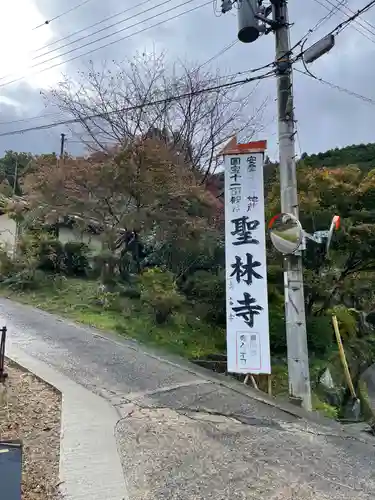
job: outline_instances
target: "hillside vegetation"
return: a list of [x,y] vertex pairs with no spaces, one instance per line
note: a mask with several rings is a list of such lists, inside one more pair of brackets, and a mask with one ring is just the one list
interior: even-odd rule
[[353,145],[342,148],[335,148],[321,153],[309,155],[305,153],[302,154],[302,158],[305,165],[313,167],[324,167],[333,168],[345,165],[355,165],[361,169],[368,170],[375,168],[375,143],[370,143],[368,144]]

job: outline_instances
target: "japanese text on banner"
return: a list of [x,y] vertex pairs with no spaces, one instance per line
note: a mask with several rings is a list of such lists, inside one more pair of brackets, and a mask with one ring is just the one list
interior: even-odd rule
[[225,186],[226,204],[225,208],[226,230],[226,270],[227,292],[227,337],[228,371],[242,373],[269,373],[270,369],[267,282],[265,240],[263,173],[263,154],[259,153],[252,155],[237,155],[225,157]]

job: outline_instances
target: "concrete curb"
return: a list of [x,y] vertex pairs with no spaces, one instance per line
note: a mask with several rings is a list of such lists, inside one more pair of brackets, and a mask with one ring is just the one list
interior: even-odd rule
[[127,489],[118,452],[115,434],[115,428],[119,419],[118,415],[115,409],[101,397],[96,395],[74,382],[43,362],[29,356],[23,351],[17,348],[10,340],[7,340],[6,356],[33,373],[61,392],[62,396],[62,421],[60,455],[60,470],[61,490],[64,500],[128,500]]

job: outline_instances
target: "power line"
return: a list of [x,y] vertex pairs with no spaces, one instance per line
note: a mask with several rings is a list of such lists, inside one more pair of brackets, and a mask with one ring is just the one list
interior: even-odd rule
[[[60,46],[56,49],[51,50],[38,55],[32,58],[32,60],[35,60],[67,47],[110,29],[120,24],[124,23],[133,19],[140,15],[144,14],[169,3],[174,0],[164,0],[164,1],[150,8],[150,7],[131,16],[122,19],[108,26],[106,26],[98,30],[69,42],[64,44]],[[102,40],[107,37],[112,36],[122,31],[122,30],[117,31],[98,39],[89,43],[94,43]],[[80,45],[80,46],[65,53],[64,55],[68,54],[72,51],[77,50],[88,45]],[[51,59],[49,59],[40,63],[41,64],[48,62],[54,59],[60,55],[56,55]],[[123,29],[126,29],[135,26],[132,25]],[[180,4],[180,6],[184,5],[190,1],[188,1],[183,4]],[[151,19],[155,18],[153,16]],[[137,23],[136,25],[141,23]]]
[[[362,26],[361,22],[362,23],[363,23],[370,27],[371,29],[375,30],[375,26],[368,21],[368,20],[361,18],[359,18],[356,22],[360,24]],[[355,14],[355,11],[350,8],[347,4],[347,3],[341,7],[340,8],[341,12],[342,12],[347,16],[349,15],[342,10],[345,9],[351,13],[351,14]],[[333,5],[331,0],[324,0],[332,5]],[[374,33],[370,31],[370,33],[374,34]]]
[[355,20],[361,15],[371,9],[375,4],[375,0],[371,0],[370,2],[356,12],[353,13],[353,15],[349,17],[341,23],[333,30],[329,33],[332,34],[336,34],[340,33],[344,29],[352,22],[354,21],[359,22]]
[[33,30],[35,30],[46,25],[49,25],[51,22],[56,20],[80,8],[91,1],[93,0],[84,0],[84,1],[69,9],[56,16],[33,28]]
[[[207,84],[216,80],[229,79],[229,78],[238,77],[245,74],[249,74],[261,71],[261,70],[266,69],[274,65],[274,61],[265,65],[249,70],[237,72],[227,75],[220,76],[216,77],[216,76],[203,82]],[[15,123],[22,123],[44,118],[48,118],[50,116],[58,116],[58,113],[48,113],[46,114],[38,115],[26,118],[15,120],[10,121],[0,122],[0,125],[9,125]],[[216,54],[197,67],[195,70],[196,71],[200,69],[207,64],[221,55],[232,47],[238,42],[236,40],[230,44],[222,49]]]
[[77,35],[83,32],[100,25],[107,21],[108,21],[117,17],[136,8],[142,7],[144,5],[149,4],[150,0],[146,0],[136,5],[134,5],[124,10],[112,15],[107,17],[88,26],[72,33],[52,42],[46,44],[39,48],[34,50],[33,52],[38,52],[42,50],[62,42],[66,40],[75,35]]
[[[372,0],[362,8],[356,12],[350,17],[340,23],[335,27],[328,33],[322,38],[327,37],[330,35],[338,35],[358,17],[363,13],[372,8],[375,4],[375,0]],[[294,58],[292,62],[297,62],[295,61],[303,59],[303,55],[309,48],[304,49],[302,48],[301,52]],[[304,38],[304,43],[307,41],[309,32]],[[292,47],[291,52],[295,47]],[[370,40],[373,41],[375,40]]]
[[[375,33],[372,33],[369,29],[364,26],[355,18],[360,16],[355,13],[353,14],[356,16],[353,20],[355,21],[356,25],[351,26],[353,29],[366,38],[370,41],[374,43],[374,40],[366,33],[362,31],[363,28],[364,29],[372,35],[374,35]],[[326,9],[330,12],[331,11],[330,7],[326,4],[321,1],[323,0],[313,0],[317,3]],[[337,9],[344,17],[345,15],[344,22],[345,23],[352,18],[349,17],[347,20],[348,15],[339,8]],[[338,7],[329,0],[328,0],[324,0],[334,7]],[[362,28],[362,29],[358,29],[357,25],[358,23],[358,26]]]
[[[48,67],[40,70],[32,74],[38,74],[52,69],[73,61],[77,59],[90,54],[136,35],[163,24],[166,22],[176,19],[184,15],[211,4],[211,0],[209,0],[204,3],[180,13],[167,19],[163,20],[148,27],[144,28],[124,37],[118,38],[117,39],[78,55],[64,61],[59,62]],[[195,0],[187,0],[181,4],[149,18],[133,25],[122,29],[112,34],[79,47],[57,57],[62,57],[62,56],[89,45],[125,30],[131,27],[141,24],[146,21],[153,19],[161,15],[171,11],[183,5],[190,3]],[[0,88],[13,83],[23,80],[27,76],[23,76],[1,84],[0,83]],[[38,64],[39,65],[49,61],[44,61]]]
[[213,56],[209,59],[199,66],[198,65],[198,70],[205,66],[222,55],[230,49],[235,45],[236,45],[238,41],[237,39],[235,40],[226,46]]
[[[312,28],[308,31],[311,33],[315,31],[330,19],[331,19],[337,10],[339,10],[340,6],[341,6],[347,3],[347,0],[340,0],[340,2],[339,2],[330,9],[327,14],[317,21],[313,28]],[[323,7],[327,8],[326,6]]]
[[135,110],[176,101],[187,98],[206,93],[214,92],[224,88],[232,88],[244,85],[251,82],[265,79],[275,75],[274,69],[262,75],[257,76],[222,84],[217,85],[198,90],[192,92],[188,92],[162,99],[146,102],[145,103],[111,111],[104,113],[99,113],[94,115],[90,115],[84,118],[80,119],[75,118],[28,128],[7,132],[1,133],[0,137],[16,135],[32,131],[43,130],[53,128],[57,126],[68,125],[76,123],[85,122],[94,119],[107,117],[113,114],[123,113]]
[[365,96],[338,85],[334,84],[333,83],[316,76],[309,72],[300,70],[296,68],[294,70],[311,78],[334,89],[347,94],[351,96],[355,97],[369,104],[374,105],[375,105],[375,100]]
[[[56,54],[48,59],[39,62],[32,65],[29,69],[32,69],[41,66],[58,58],[63,57],[76,51],[89,46],[95,43],[99,42],[124,31],[134,27],[140,25],[144,22],[154,19],[162,15],[177,9],[178,8],[196,0],[187,0],[187,1],[150,17],[144,20],[125,27],[84,44],[82,44],[61,54]],[[146,10],[117,22],[111,25],[86,36],[64,45],[63,46],[35,57],[32,59],[37,59],[46,55],[51,54],[55,51],[73,44],[79,41],[90,37],[97,33],[101,32],[128,20],[131,20],[139,15],[153,10],[153,8],[148,8]],[[155,6],[156,8],[171,2],[173,0],[164,0],[163,2]],[[8,77],[4,76],[0,81]]]
[[[355,21],[356,24],[373,36],[375,35],[375,27],[365,19],[358,17]],[[351,9],[348,5],[347,5],[340,7],[338,10],[347,18],[351,14],[355,14],[356,12]],[[327,4],[333,5],[332,1],[330,0],[324,0]],[[345,11],[349,11],[350,14],[349,14]],[[361,32],[363,35],[362,31]]]
[[26,118],[22,118],[9,121],[2,121],[0,122],[0,126],[3,125],[9,125],[15,123],[19,123],[26,122],[34,120],[47,118],[47,117],[51,116],[56,116],[60,115],[56,112],[57,113],[49,113],[38,115],[33,116]]
[[[65,63],[70,62],[78,58],[89,54],[123,40],[140,33],[158,26],[164,23],[196,10],[211,3],[211,1],[206,2],[206,3],[183,12],[166,20],[160,22],[127,36],[111,42],[80,55],[47,68],[43,69],[39,72],[43,72]],[[337,31],[339,34],[341,28],[349,24],[365,11],[372,7],[375,3],[375,0],[373,0],[364,7],[358,11],[349,18],[336,26],[329,34],[333,34]],[[257,71],[268,68],[276,64],[275,62],[271,62],[253,70],[249,70],[230,75],[223,78],[228,78],[232,76],[251,73]],[[316,29],[316,25],[305,34],[291,49],[291,51],[301,44],[314,29]],[[26,131],[39,129],[45,126],[35,127],[36,128],[23,129],[19,131],[14,131],[9,134],[26,132]],[[305,51],[305,49],[294,58],[294,62],[302,58]],[[13,81],[0,85],[0,87],[22,80],[24,76]],[[228,50],[232,44],[229,46],[224,48],[223,51]],[[59,122],[55,125],[64,124],[66,122]],[[39,116],[30,118],[30,120],[33,119],[39,118]],[[204,62],[204,65],[208,63],[211,60]],[[3,122],[3,124],[11,123],[13,122]],[[29,119],[25,119],[27,122]]]

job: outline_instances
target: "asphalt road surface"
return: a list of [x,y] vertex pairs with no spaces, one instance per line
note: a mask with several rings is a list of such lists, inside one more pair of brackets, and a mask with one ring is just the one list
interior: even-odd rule
[[375,497],[375,440],[367,434],[345,432],[338,424],[311,418],[304,414],[295,415],[287,405],[281,409],[258,398],[257,394],[234,382],[227,384],[221,378],[178,359],[164,356],[148,350],[134,342],[103,334],[93,329],[82,327],[32,308],[0,299],[0,320],[7,325],[12,342],[32,356],[50,365],[73,380],[105,398],[119,410],[120,418],[115,430],[130,500],[203,500],[272,499],[276,500],[369,499]]

